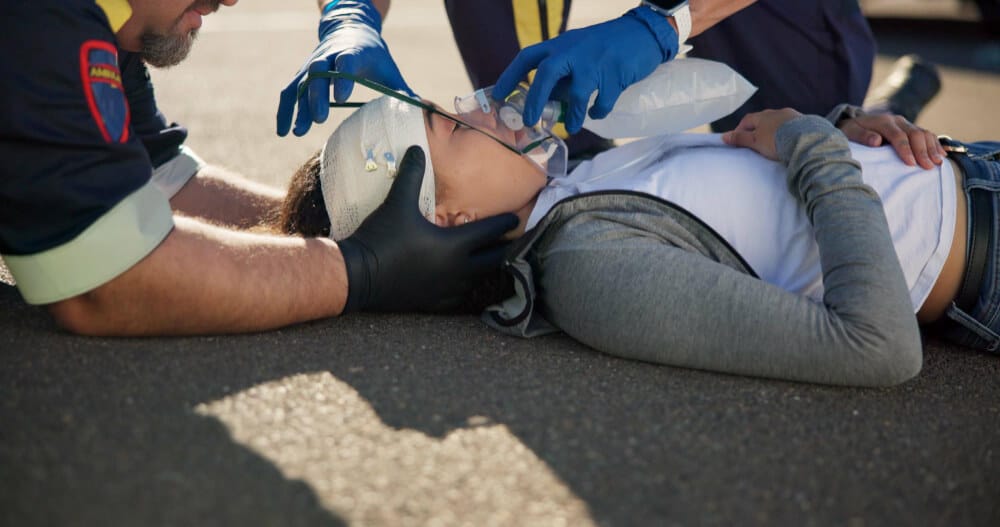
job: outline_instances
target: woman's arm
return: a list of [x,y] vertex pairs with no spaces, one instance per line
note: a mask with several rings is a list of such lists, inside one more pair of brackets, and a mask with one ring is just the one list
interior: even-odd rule
[[639,360],[731,373],[840,385],[879,386],[898,384],[918,374],[922,360],[920,336],[904,278],[895,254],[881,202],[873,190],[862,182],[859,165],[851,158],[845,137],[824,120],[816,117],[797,117],[766,137],[766,123],[758,123],[756,145],[768,147],[787,164],[789,189],[805,206],[819,246],[825,290],[822,304],[788,292],[709,259],[689,248],[676,247],[643,232],[607,234],[618,228],[610,218],[607,227],[591,225],[585,239],[564,241],[540,256],[546,316],[568,334],[602,351]]

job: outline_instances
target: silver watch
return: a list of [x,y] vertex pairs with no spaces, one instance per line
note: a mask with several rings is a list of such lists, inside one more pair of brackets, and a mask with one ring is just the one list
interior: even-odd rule
[[678,36],[678,44],[680,48],[690,35],[692,22],[688,0],[642,0],[640,5],[648,7],[657,13],[665,17],[673,17],[676,24]]

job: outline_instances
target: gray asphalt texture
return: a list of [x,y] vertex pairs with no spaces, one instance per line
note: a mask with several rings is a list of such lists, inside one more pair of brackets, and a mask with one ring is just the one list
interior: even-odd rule
[[[1000,359],[927,339],[924,369],[918,378],[897,388],[872,390],[819,387],[657,366],[605,356],[560,335],[527,341],[496,335],[472,317],[353,315],[255,335],[173,339],[98,339],[61,334],[43,311],[24,305],[15,289],[0,284],[0,525],[871,525],[1000,525]],[[190,143],[203,157],[279,186],[308,153],[319,148],[341,114],[302,139],[273,137],[277,93],[313,45],[313,3],[257,0],[212,16],[188,64],[154,75],[163,111],[192,128]],[[900,52],[919,51],[942,63],[945,88],[919,123],[962,139],[1000,138],[1000,42],[946,11],[947,22],[912,20],[927,3],[913,1],[875,4],[881,49],[876,81]],[[386,25],[386,39],[412,87],[443,103],[469,88],[438,1],[398,2]],[[631,4],[575,1],[574,25],[618,13]]]

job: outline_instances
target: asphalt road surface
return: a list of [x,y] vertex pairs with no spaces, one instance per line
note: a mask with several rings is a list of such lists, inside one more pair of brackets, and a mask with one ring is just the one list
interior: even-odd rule
[[[921,376],[895,389],[871,390],[818,387],[656,366],[604,356],[560,335],[530,341],[498,336],[471,317],[356,315],[256,335],[174,339],[88,339],[61,334],[42,311],[24,305],[14,288],[0,285],[0,525],[756,525],[1000,525],[1000,357],[969,352],[928,339]],[[302,139],[273,136],[277,94],[315,43],[315,9],[311,1],[256,0],[211,16],[189,63],[154,75],[163,112],[192,129],[189,142],[204,158],[278,186],[333,129],[341,113]],[[928,128],[965,139],[1000,138],[1000,42],[981,33],[955,8],[934,15],[947,19],[913,20],[930,2],[866,2],[881,17],[873,22],[881,43],[875,81],[882,79],[896,55],[916,50],[941,63],[945,88],[919,121]],[[386,24],[385,36],[411,87],[442,103],[469,89],[439,1],[398,1]],[[574,25],[602,19],[632,3],[575,1]]]

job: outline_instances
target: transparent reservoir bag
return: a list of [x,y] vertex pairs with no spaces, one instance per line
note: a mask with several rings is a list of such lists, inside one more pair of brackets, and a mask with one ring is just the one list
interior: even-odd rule
[[[583,127],[607,139],[651,136],[679,132],[710,123],[728,115],[740,107],[756,92],[757,88],[726,64],[697,58],[684,58],[662,64],[647,77],[629,87],[621,94],[612,111],[606,118],[598,120],[586,118]],[[591,98],[590,105],[596,98],[596,92]]]
[[[583,127],[607,139],[646,137],[679,132],[710,123],[735,111],[755,93],[757,88],[726,64],[697,58],[682,58],[662,64],[647,77],[624,90],[609,115],[603,119],[586,118]],[[521,85],[503,101],[495,101],[499,108],[497,115],[504,125],[515,131],[523,127],[521,118],[527,86]],[[562,102],[549,101],[537,126],[549,130],[557,122],[562,122]],[[464,98],[465,99],[492,95],[488,87]],[[591,97],[589,105],[593,105],[597,91]]]

